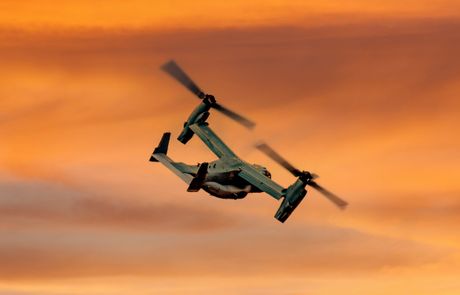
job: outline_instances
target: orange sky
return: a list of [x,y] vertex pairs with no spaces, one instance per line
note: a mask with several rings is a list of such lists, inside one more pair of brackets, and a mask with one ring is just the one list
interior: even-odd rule
[[4,25],[10,25],[30,28],[34,26],[45,26],[126,27],[153,27],[157,28],[174,27],[233,27],[261,25],[268,25],[273,26],[291,24],[303,26],[321,20],[331,22],[356,21],[361,18],[378,17],[404,18],[411,17],[458,17],[460,9],[460,3],[455,0],[407,0],[403,2],[395,0],[355,0],[346,2],[338,0],[294,1],[287,2],[280,0],[257,0],[249,1],[237,0],[228,2],[207,0],[189,1],[178,0],[162,1],[134,0],[130,1],[114,0],[101,0],[96,3],[90,0],[70,1],[46,0],[47,1],[31,0],[21,1],[3,0],[0,6],[0,23]]
[[[4,1],[0,5],[0,136],[0,295],[7,294],[339,294],[459,294],[460,240],[458,233],[460,206],[459,158],[460,78],[459,1],[354,1],[337,1],[264,1],[200,2],[100,1],[97,7],[87,0],[63,5],[60,1]],[[203,193],[187,194],[183,183],[163,167],[146,161],[163,131],[180,132],[181,124],[198,101],[158,69],[161,64],[174,57],[204,89],[217,95],[225,104],[244,113],[259,124],[254,132],[249,132],[218,114],[212,114],[210,124],[245,159],[268,166],[275,179],[286,185],[294,180],[290,175],[251,147],[258,140],[263,138],[298,166],[321,174],[320,182],[352,203],[348,210],[339,212],[313,191],[284,225],[272,218],[279,205],[266,195],[251,195],[240,201],[218,200]],[[169,151],[171,158],[190,163],[212,159],[212,154],[195,138],[186,147],[174,140]]]

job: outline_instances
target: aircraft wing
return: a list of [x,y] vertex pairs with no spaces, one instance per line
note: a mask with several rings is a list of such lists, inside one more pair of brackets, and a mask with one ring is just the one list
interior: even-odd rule
[[185,182],[189,185],[193,179],[193,176],[189,174],[183,173],[179,168],[180,163],[176,163],[171,160],[166,154],[160,153],[156,153],[152,154],[153,159],[154,158],[165,166],[179,177]]
[[197,123],[190,126],[192,130],[208,147],[218,158],[227,157],[231,157],[235,158],[237,157],[231,149],[207,126],[207,123]]
[[278,184],[249,164],[243,163],[240,168],[241,170],[238,175],[254,186],[270,195],[278,200],[284,195],[284,188]]

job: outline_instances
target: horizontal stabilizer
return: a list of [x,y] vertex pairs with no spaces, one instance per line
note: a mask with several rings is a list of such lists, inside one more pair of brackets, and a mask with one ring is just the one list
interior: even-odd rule
[[188,184],[190,184],[193,178],[193,176],[189,174],[183,172],[183,169],[181,169],[181,165],[178,163],[173,162],[167,155],[160,153],[156,154],[153,154],[152,158],[155,158],[156,162],[159,162],[165,166],[184,181]]

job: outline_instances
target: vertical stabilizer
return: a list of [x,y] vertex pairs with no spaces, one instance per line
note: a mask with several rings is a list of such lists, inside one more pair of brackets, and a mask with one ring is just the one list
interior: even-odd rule
[[[162,154],[166,155],[168,150],[169,143],[171,134],[170,132],[165,132],[167,133],[164,133],[158,145],[154,150],[153,154]],[[154,162],[158,162],[158,161],[153,155],[150,157],[150,161]]]

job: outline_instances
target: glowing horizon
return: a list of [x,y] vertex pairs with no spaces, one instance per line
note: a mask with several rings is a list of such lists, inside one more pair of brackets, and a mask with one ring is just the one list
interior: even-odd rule
[[301,26],[318,23],[350,23],[371,18],[385,18],[396,19],[419,18],[458,18],[460,5],[456,0],[443,0],[434,2],[429,0],[400,2],[395,0],[386,1],[378,0],[356,0],[345,3],[337,0],[331,1],[297,1],[286,5],[285,1],[276,0],[266,1],[259,0],[250,2],[238,0],[231,3],[218,3],[208,0],[190,2],[179,0],[153,3],[145,0],[134,0],[129,2],[117,0],[113,1],[102,0],[96,5],[91,1],[66,2],[51,0],[44,1],[30,0],[26,2],[8,1],[3,1],[0,12],[0,26],[18,27],[22,29],[64,27],[77,28],[86,27],[115,28],[180,28],[241,27],[290,25]]

